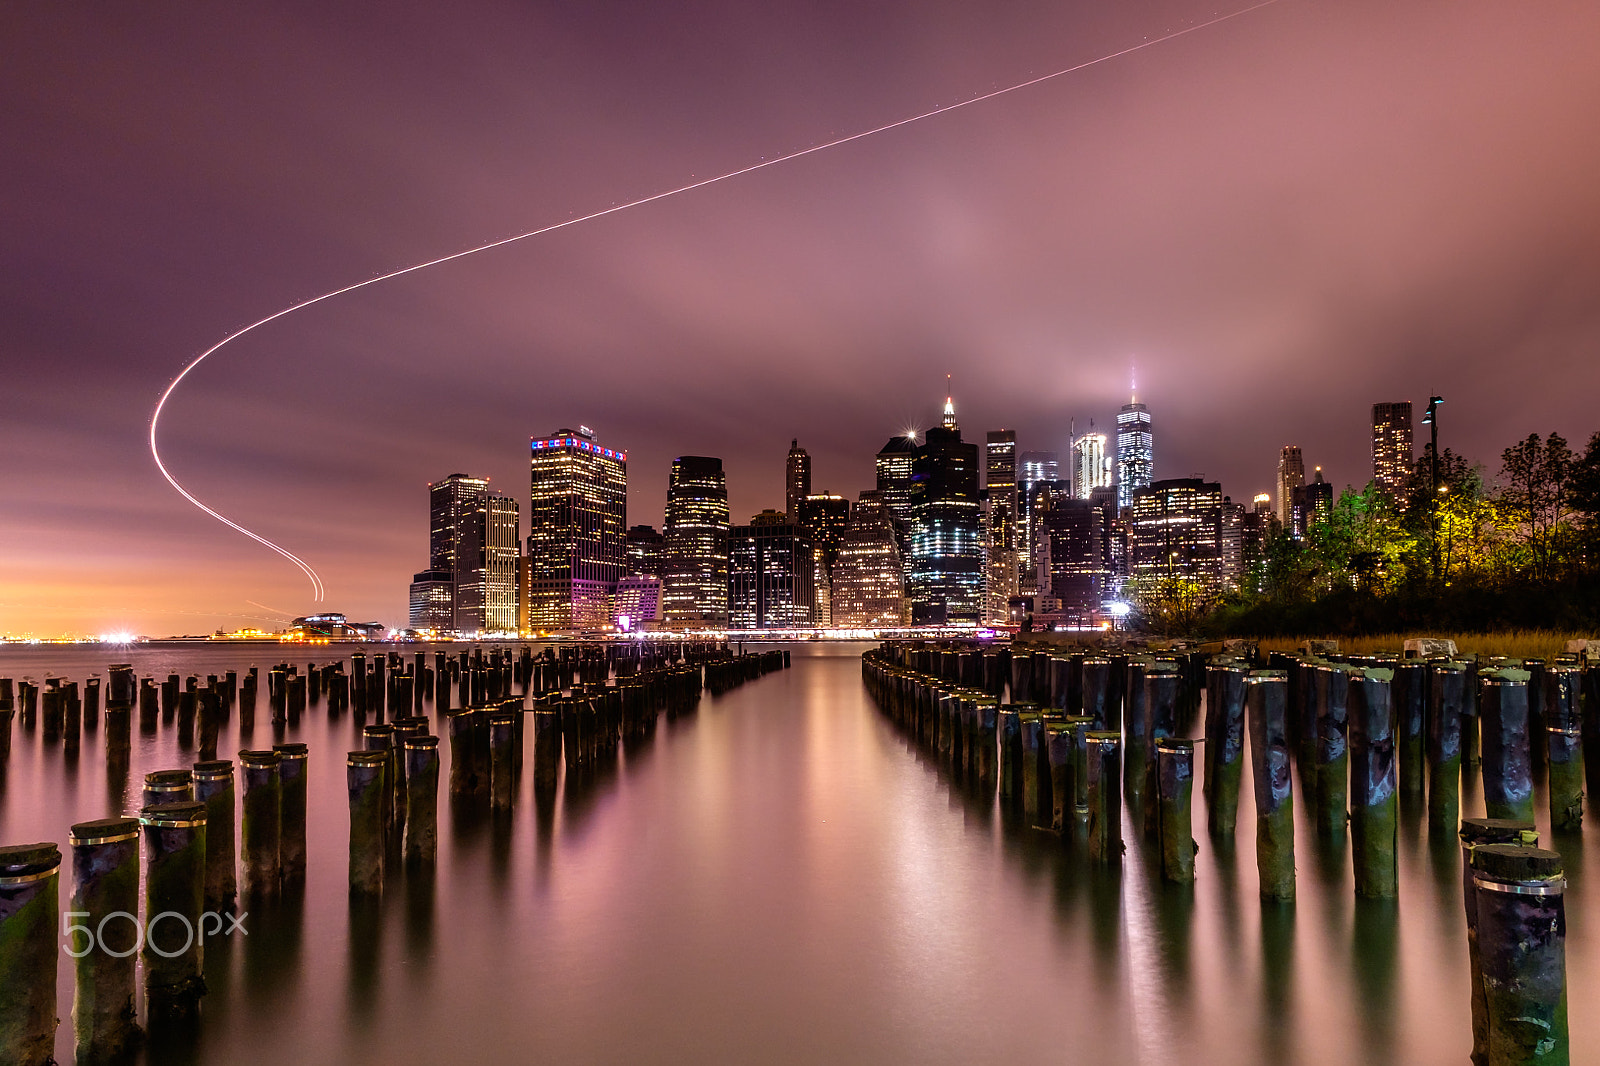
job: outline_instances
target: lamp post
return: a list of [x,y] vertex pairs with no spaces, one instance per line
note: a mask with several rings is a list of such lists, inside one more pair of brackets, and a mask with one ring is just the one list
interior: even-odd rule
[[1433,571],[1436,577],[1440,576],[1441,562],[1438,540],[1438,517],[1439,497],[1443,491],[1440,482],[1440,460],[1438,448],[1438,425],[1437,408],[1443,401],[1441,396],[1430,396],[1427,412],[1422,421],[1431,428],[1431,489],[1429,503]]

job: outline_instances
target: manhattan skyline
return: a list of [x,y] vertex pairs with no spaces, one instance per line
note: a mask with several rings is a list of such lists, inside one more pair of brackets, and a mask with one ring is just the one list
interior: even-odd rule
[[[1291,441],[1339,487],[1370,477],[1370,404],[1445,394],[1440,442],[1495,471],[1500,449],[1530,432],[1588,435],[1600,331],[1600,207],[1591,180],[1600,156],[1600,74],[1590,61],[1600,14],[1577,3],[1542,6],[1537,19],[1503,5],[1326,8],[1284,0],[1242,18],[929,122],[333,302],[256,334],[200,372],[162,427],[172,468],[205,501],[307,558],[330,585],[326,607],[359,618],[402,618],[394,580],[426,552],[415,503],[426,480],[469,469],[520,501],[528,436],[581,421],[630,452],[629,522],[660,523],[670,462],[681,454],[723,457],[734,518],[784,506],[783,455],[794,437],[811,453],[813,488],[852,496],[872,484],[871,456],[890,433],[937,424],[948,372],[967,435],[1013,428],[1020,449],[1068,453],[1070,419],[1110,430],[1133,364],[1158,426],[1156,478],[1203,473],[1239,501],[1272,489],[1278,450]],[[150,407],[183,363],[240,325],[329,288],[844,135],[1123,49],[1218,13],[1196,3],[975,13],[959,5],[743,8],[715,3],[691,12],[530,13],[480,5],[446,21],[415,13],[374,31],[359,13],[236,12],[142,17],[70,10],[6,12],[19,61],[1,75],[14,106],[4,269],[8,407],[3,442],[0,631],[200,632],[313,609],[302,575],[276,557],[203,516],[165,487],[142,445]]]

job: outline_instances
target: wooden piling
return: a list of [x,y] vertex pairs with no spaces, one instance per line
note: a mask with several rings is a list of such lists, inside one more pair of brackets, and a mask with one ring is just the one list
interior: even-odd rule
[[1158,809],[1163,878],[1170,882],[1188,884],[1193,883],[1195,846],[1191,821],[1194,751],[1194,741],[1187,739],[1163,737],[1156,740]]
[[1530,821],[1535,817],[1528,711],[1528,672],[1510,667],[1479,673],[1479,724],[1482,731],[1482,785],[1486,811],[1490,817]]
[[1291,765],[1292,757],[1288,735],[1287,706],[1287,675],[1280,671],[1254,671],[1247,678],[1246,716],[1250,734],[1253,787],[1257,811],[1256,848],[1261,897],[1268,900],[1290,901],[1295,898],[1294,828]]
[[149,772],[145,775],[142,799],[142,806],[157,805],[169,803],[190,802],[195,800],[191,770],[185,769],[175,769]]
[[350,814],[348,890],[352,896],[373,896],[381,893],[384,877],[386,831],[384,806],[389,794],[387,778],[388,754],[386,749],[353,751],[347,754],[347,784]]
[[145,938],[143,955],[147,1012],[152,1024],[193,1014],[206,990],[203,978],[203,916],[206,863],[206,806],[201,802],[156,804],[141,809],[145,867]]
[[1545,849],[1488,843],[1472,849],[1476,896],[1478,940],[1488,1026],[1488,1062],[1494,1066],[1513,1063],[1552,1066],[1570,1062],[1566,994],[1564,880],[1561,856]]
[[1544,725],[1546,735],[1548,798],[1552,829],[1558,832],[1581,829],[1583,814],[1584,764],[1580,708],[1581,670],[1577,666],[1559,663],[1547,667],[1543,683]]
[[0,1061],[18,1066],[44,1066],[52,1062],[56,1028],[58,938],[60,934],[59,905],[59,872],[61,857],[56,844],[39,844],[0,847]]
[[277,751],[245,750],[238,754],[243,787],[241,829],[242,874],[240,890],[248,898],[269,898],[278,895],[281,882],[280,836],[281,832],[281,804],[280,755]]
[[430,865],[435,862],[437,851],[437,801],[439,778],[438,737],[426,734],[409,736],[404,741],[407,779],[407,791],[405,829],[405,857],[409,866]]
[[1397,836],[1398,814],[1392,686],[1393,670],[1367,667],[1349,675],[1348,699],[1350,755],[1350,808],[1356,895],[1366,898],[1390,899],[1398,895]]
[[74,958],[75,992],[72,1015],[78,1062],[110,1062],[126,1052],[138,1041],[136,959],[141,938],[139,920],[140,820],[122,817],[75,824],[69,832],[74,877],[70,908],[73,918],[63,950]]
[[207,866],[205,890],[205,903],[207,910],[220,913],[233,907],[238,888],[236,841],[235,837],[236,803],[233,763],[229,760],[197,761],[192,770],[195,801],[205,803],[207,810]]
[[1467,664],[1463,662],[1441,662],[1432,664],[1430,675],[1426,744],[1428,767],[1428,803],[1430,824],[1433,829],[1443,832],[1455,827],[1459,819],[1464,704],[1470,696]]
[[303,883],[307,869],[308,749],[305,743],[275,744],[273,750],[279,754],[280,808],[280,876],[287,885]]
[[1087,783],[1089,800],[1088,823],[1089,852],[1091,860],[1104,864],[1120,864],[1123,850],[1121,831],[1121,789],[1122,779],[1120,735],[1110,731],[1090,731],[1084,735],[1088,754]]
[[1513,844],[1529,847],[1538,847],[1538,834],[1534,823],[1484,818],[1468,818],[1462,820],[1459,833],[1462,855],[1463,900],[1468,941],[1473,1045],[1471,1060],[1477,1066],[1485,1066],[1488,1062],[1488,1021],[1487,1004],[1484,991],[1478,938],[1477,893],[1472,865],[1472,852],[1477,846],[1489,844]]
[[[1235,833],[1243,766],[1246,685],[1249,670],[1241,664],[1233,663],[1213,668],[1214,681],[1208,694],[1208,723],[1211,727],[1206,736],[1206,752],[1208,828],[1212,834],[1229,838]],[[1209,699],[1216,696],[1215,718],[1210,714]]]

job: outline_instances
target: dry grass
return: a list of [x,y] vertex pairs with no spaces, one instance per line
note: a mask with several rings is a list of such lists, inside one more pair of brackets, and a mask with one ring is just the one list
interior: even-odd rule
[[[1432,637],[1454,640],[1459,654],[1550,659],[1562,653],[1568,640],[1591,637],[1591,634],[1543,630],[1518,630],[1506,632],[1481,634],[1423,632],[1339,638],[1340,653],[1361,655],[1382,652],[1400,652],[1407,638]],[[1284,638],[1264,638],[1260,643],[1262,651],[1298,651],[1304,638]]]

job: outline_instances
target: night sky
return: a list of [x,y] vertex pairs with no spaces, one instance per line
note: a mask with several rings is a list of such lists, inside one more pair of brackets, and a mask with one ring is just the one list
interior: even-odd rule
[[[735,520],[783,502],[783,462],[793,436],[814,455],[815,487],[853,495],[872,484],[872,455],[891,434],[935,422],[949,372],[964,434],[1013,427],[1021,448],[1066,451],[1070,418],[1109,426],[1134,367],[1154,420],[1158,478],[1204,473],[1237,500],[1271,488],[1278,447],[1293,442],[1339,486],[1370,477],[1369,404],[1444,394],[1443,442],[1498,469],[1499,451],[1526,433],[1558,430],[1577,443],[1600,426],[1600,4],[1461,0],[1281,1],[1247,15],[1044,84],[728,182],[369,288],[288,317],[229,346],[195,372],[163,417],[163,450],[175,474],[206,502],[307,558],[328,584],[327,608],[403,626],[409,577],[426,564],[426,483],[455,471],[485,475],[527,509],[527,438],[581,422],[630,455],[629,521],[660,525],[670,459],[689,453],[724,457]],[[291,565],[191,508],[162,481],[145,445],[151,408],[175,372],[230,331],[292,303],[377,274],[637,198],[1099,57],[1229,11],[1202,2],[590,2],[578,4],[9,4],[2,10],[0,252],[0,632],[202,633],[311,611],[310,585]]]

